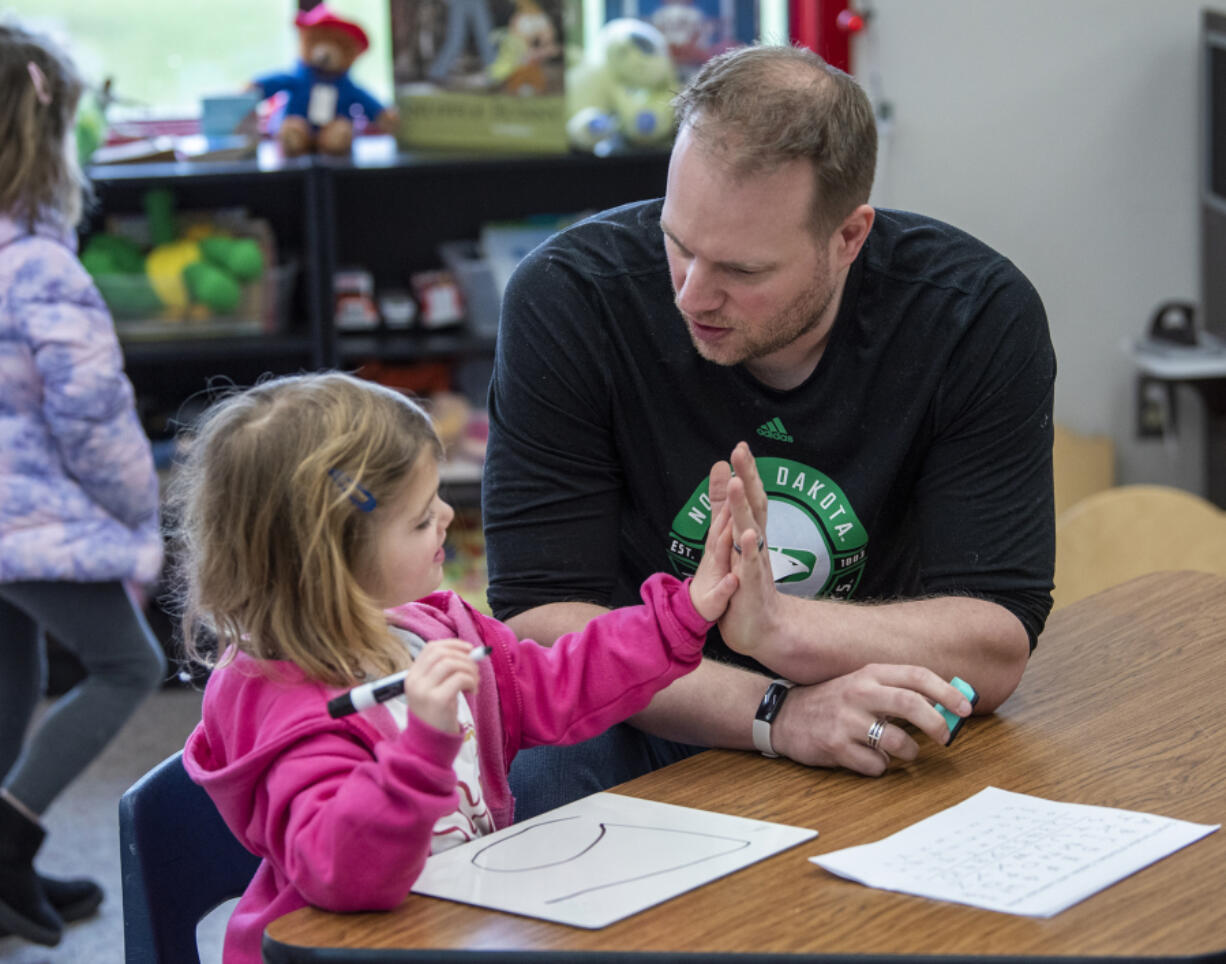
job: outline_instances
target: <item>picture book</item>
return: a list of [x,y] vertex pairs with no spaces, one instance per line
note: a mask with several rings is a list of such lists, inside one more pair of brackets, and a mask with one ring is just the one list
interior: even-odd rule
[[567,46],[582,47],[580,0],[390,0],[395,97],[402,120],[397,140],[402,147],[545,151],[566,151],[564,83]]

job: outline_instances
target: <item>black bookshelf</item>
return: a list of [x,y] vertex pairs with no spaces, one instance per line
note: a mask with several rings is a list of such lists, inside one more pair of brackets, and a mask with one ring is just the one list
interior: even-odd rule
[[287,290],[280,329],[219,337],[176,330],[173,337],[121,337],[129,377],[146,403],[174,406],[218,378],[246,384],[263,374],[357,366],[367,360],[394,362],[447,359],[470,365],[491,357],[495,341],[487,319],[480,332],[462,327],[437,330],[342,332],[333,324],[333,276],[338,266],[359,266],[371,271],[377,288],[407,288],[410,273],[440,267],[439,243],[477,238],[483,223],[546,214],[577,214],[663,194],[668,154],[651,152],[603,158],[579,154],[504,156],[399,151],[389,137],[359,138],[351,158],[281,158],[274,143],[263,143],[257,156],[249,160],[131,164],[91,168],[97,199],[81,237],[102,229],[110,213],[142,213],[146,191],[158,185],[173,188],[177,211],[240,207],[269,222],[275,235],[278,262],[297,266],[292,286]]

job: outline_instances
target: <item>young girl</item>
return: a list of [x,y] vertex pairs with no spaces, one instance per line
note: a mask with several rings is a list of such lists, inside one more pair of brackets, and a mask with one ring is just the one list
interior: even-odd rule
[[[59,942],[63,923],[93,912],[103,895],[91,880],[59,880],[38,876],[32,863],[45,835],[38,819],[53,800],[99,753],[166,671],[163,652],[125,591],[124,581],[152,582],[158,576],[162,557],[157,486],[149,444],[139,423],[108,310],[75,255],[75,235],[85,184],[76,162],[72,130],[82,85],[70,61],[48,42],[8,23],[0,23],[0,782],[0,929],[49,946]],[[86,679],[52,707],[27,741],[27,730],[42,689],[41,632],[44,628],[75,653],[86,670]]]
[[[222,655],[205,689],[202,720],[187,742],[183,761],[190,776],[206,789],[234,834],[264,860],[232,916],[224,943],[226,962],[259,961],[261,936],[268,922],[307,903],[338,911],[388,909],[403,901],[429,854],[508,825],[514,816],[506,769],[520,747],[580,741],[643,709],[656,692],[698,665],[707,632],[735,589],[728,513],[724,512],[692,581],[657,573],[641,588],[644,605],[613,611],[549,648],[517,639],[506,626],[475,611],[452,593],[440,592],[445,534],[454,512],[438,495],[439,442],[423,410],[399,393],[342,373],[282,377],[229,397],[204,414],[171,489],[182,537],[185,640],[193,657],[201,631],[215,635]],[[408,668],[404,697],[334,720],[328,701],[357,684]],[[429,642],[413,650],[398,631],[401,626]],[[490,647],[487,659],[471,658],[479,645]]]

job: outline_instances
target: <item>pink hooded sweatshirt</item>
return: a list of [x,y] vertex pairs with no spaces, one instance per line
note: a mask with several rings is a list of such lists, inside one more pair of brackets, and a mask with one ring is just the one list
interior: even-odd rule
[[[335,912],[392,909],[405,899],[429,855],[434,823],[459,807],[453,761],[460,748],[460,736],[438,730],[409,713],[407,729],[400,733],[385,705],[335,720],[326,713],[327,701],[345,690],[307,679],[292,662],[260,662],[243,654],[212,674],[205,691],[202,720],[188,738],[183,759],[189,776],[207,791],[233,834],[263,861],[230,919],[223,949],[226,964],[258,964],[264,928],[276,918],[309,904]],[[468,697],[473,712],[484,794],[497,829],[512,823],[514,804],[507,779],[509,764],[520,747],[581,742],[644,708],[655,693],[699,664],[709,624],[691,605],[688,582],[659,573],[642,584],[643,605],[615,610],[547,647],[517,639],[507,626],[474,610],[453,593],[439,592],[390,612],[391,621],[428,639],[453,638],[491,646],[491,657],[481,663],[479,689]]]

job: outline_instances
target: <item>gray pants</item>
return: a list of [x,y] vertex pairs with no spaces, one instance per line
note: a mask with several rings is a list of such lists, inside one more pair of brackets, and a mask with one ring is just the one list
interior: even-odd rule
[[[59,793],[103,750],[140,702],[166,677],[166,658],[142,614],[131,601],[121,583],[17,582],[0,584],[0,779],[4,788],[35,813],[42,814]],[[88,676],[50,707],[27,742],[26,733],[43,691],[46,666],[40,630],[47,630],[79,659]]]

